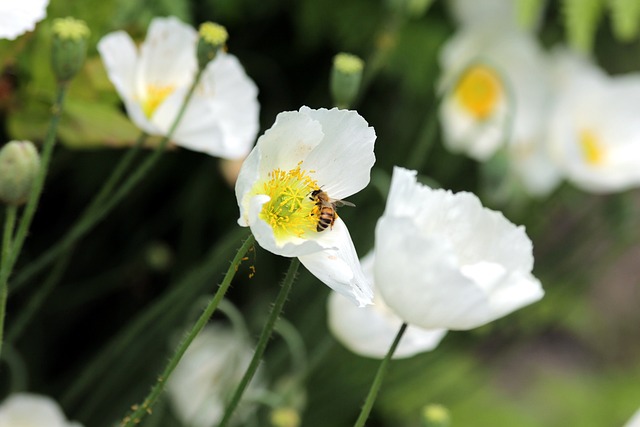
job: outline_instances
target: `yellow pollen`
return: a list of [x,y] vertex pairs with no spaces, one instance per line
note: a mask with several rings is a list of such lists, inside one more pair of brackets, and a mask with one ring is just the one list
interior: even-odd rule
[[142,108],[145,115],[150,118],[161,103],[173,92],[175,88],[171,85],[167,86],[162,86],[148,85],[147,88],[146,98],[144,100],[142,104]]
[[598,137],[592,132],[588,130],[584,131],[581,131],[579,137],[579,142],[585,159],[588,164],[595,166],[602,164],[605,156],[605,151]]
[[309,176],[309,171],[301,170],[301,161],[296,168],[286,171],[279,169],[274,170],[268,174],[268,180],[256,182],[252,194],[264,194],[270,197],[270,201],[264,204],[259,216],[273,228],[276,239],[281,239],[293,236],[302,238],[308,233],[315,233],[318,219],[315,215],[316,203],[310,196],[311,192],[319,188],[318,183]]
[[503,94],[503,88],[499,77],[495,71],[489,67],[484,65],[476,65],[467,69],[458,82],[454,92],[454,96],[464,109],[477,119],[482,120],[488,118],[494,111]]

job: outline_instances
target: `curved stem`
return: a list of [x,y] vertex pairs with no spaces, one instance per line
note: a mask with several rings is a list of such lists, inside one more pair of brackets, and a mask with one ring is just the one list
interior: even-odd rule
[[14,286],[18,286],[37,273],[57,258],[60,253],[71,246],[88,232],[116,206],[135,186],[155,164],[163,153],[185,112],[189,102],[200,80],[203,70],[199,70],[187,94],[179,111],[170,128],[151,155],[133,172],[107,202],[97,204],[94,209],[88,209],[86,212],[62,240],[52,247],[42,256],[33,262],[30,269],[16,278]]
[[16,219],[17,207],[12,205],[7,206],[5,217],[5,224],[3,233],[0,266],[0,276],[2,281],[0,283],[0,356],[2,351],[4,324],[6,305],[8,293],[8,286],[7,281],[10,268],[10,260],[12,256],[13,233]]
[[403,323],[385,357],[382,361],[379,367],[366,399],[360,414],[353,427],[364,427],[366,421],[370,413],[380,388],[389,363],[407,327],[407,323]]
[[217,427],[222,427],[227,426],[235,410],[239,403],[244,392],[255,373],[260,363],[265,350],[279,316],[282,310],[296,276],[300,261],[296,258],[292,258],[289,268],[285,277],[281,288],[278,294],[269,316],[263,328],[260,336],[252,359],[243,377],[237,387],[229,403],[225,409],[225,415]]
[[151,412],[153,406],[162,392],[166,384],[177,365],[191,343],[209,320],[227,291],[236,272],[243,258],[255,241],[253,235],[250,235],[244,242],[236,254],[228,269],[218,290],[202,314],[188,333],[184,338],[169,361],[165,369],[152,389],[141,405],[134,405],[134,411],[123,419],[121,425],[125,427],[130,427],[139,424],[144,417]]

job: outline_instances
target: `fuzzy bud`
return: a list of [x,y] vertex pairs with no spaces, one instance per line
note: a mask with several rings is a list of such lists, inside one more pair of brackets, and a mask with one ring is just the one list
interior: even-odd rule
[[3,146],[0,150],[0,200],[5,203],[11,205],[23,205],[27,200],[40,167],[40,159],[34,144],[29,141],[11,141]]
[[422,425],[425,427],[449,427],[451,423],[450,415],[449,411],[445,406],[438,404],[430,404],[423,407],[422,418]]
[[197,56],[200,69],[204,69],[210,61],[212,61],[216,56],[218,51],[225,46],[225,44],[228,38],[228,33],[225,27],[215,23],[209,22],[205,22],[199,26],[199,39],[197,49]]
[[288,407],[280,407],[274,409],[271,413],[270,420],[272,427],[298,427],[301,425],[301,421],[299,413],[295,409]]
[[52,65],[54,73],[59,82],[66,82],[73,78],[81,68],[86,57],[87,43],[90,31],[85,22],[71,17],[55,19],[53,25],[52,56]]
[[339,53],[334,58],[330,86],[334,104],[340,108],[349,108],[355,99],[357,95],[361,85],[364,62],[357,56],[345,53]]

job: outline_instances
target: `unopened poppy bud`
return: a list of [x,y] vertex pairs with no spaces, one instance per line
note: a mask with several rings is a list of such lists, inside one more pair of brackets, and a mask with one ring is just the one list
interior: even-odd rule
[[224,26],[210,22],[205,22],[199,26],[199,39],[197,49],[197,56],[200,69],[204,69],[210,61],[214,59],[220,49],[224,47],[228,37],[228,32]]
[[299,413],[295,409],[288,407],[281,407],[273,409],[271,413],[270,420],[272,427],[298,427],[301,425],[301,421]]
[[422,423],[423,427],[449,427],[451,423],[450,415],[449,411],[445,406],[438,404],[429,404],[423,408]]
[[335,105],[340,108],[348,108],[352,104],[356,97],[360,88],[364,63],[358,56],[345,53],[339,53],[334,58],[330,86],[332,96]]
[[54,73],[59,82],[66,82],[73,78],[81,68],[86,57],[87,43],[90,31],[85,22],[71,17],[54,19],[53,28],[52,53],[52,65]]
[[5,203],[11,205],[20,205],[25,203],[28,197],[40,167],[40,159],[37,151],[33,143],[26,141],[11,141],[3,146],[0,150],[0,200]]

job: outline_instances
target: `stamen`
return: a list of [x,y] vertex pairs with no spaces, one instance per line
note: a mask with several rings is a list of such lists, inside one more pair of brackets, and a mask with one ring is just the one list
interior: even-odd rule
[[593,132],[588,130],[580,132],[579,141],[584,157],[587,163],[593,166],[599,165],[603,163],[606,153],[599,139]]
[[484,65],[476,65],[469,68],[460,79],[454,91],[454,95],[462,107],[478,120],[482,120],[489,117],[493,114],[498,103],[503,95],[503,88],[499,77],[495,71],[489,67]]
[[142,101],[142,108],[145,115],[150,118],[159,106],[174,90],[174,86],[162,86],[148,85],[147,88],[146,98]]

